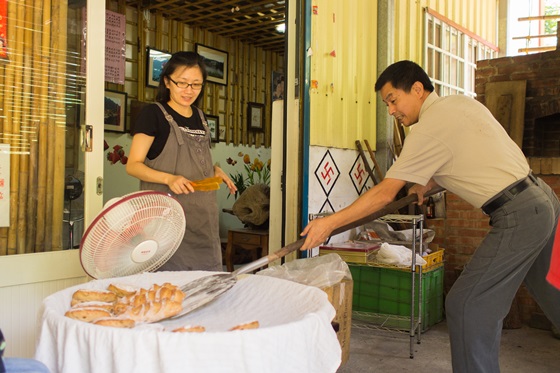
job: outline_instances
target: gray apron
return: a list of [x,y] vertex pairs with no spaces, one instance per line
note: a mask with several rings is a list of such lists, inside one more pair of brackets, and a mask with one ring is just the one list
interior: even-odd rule
[[[175,253],[158,271],[200,270],[215,271],[223,271],[221,248],[219,233],[219,221],[216,191],[200,192],[176,195],[164,184],[153,183],[141,181],[140,186],[142,190],[154,190],[168,193],[177,198],[184,210],[186,218],[186,229],[184,237],[179,247]],[[210,149],[210,132],[201,110],[197,108],[199,114],[206,132],[205,136],[192,136],[182,130],[171,116],[160,103],[156,103],[164,114],[171,128],[167,141],[160,155],[152,160],[146,159],[144,163],[150,168],[176,175],[181,175],[190,180],[198,180],[214,176],[213,164]]]

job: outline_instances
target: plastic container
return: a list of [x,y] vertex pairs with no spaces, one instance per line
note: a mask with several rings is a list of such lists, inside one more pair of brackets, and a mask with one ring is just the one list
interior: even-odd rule
[[[353,264],[349,265],[354,282],[352,307],[353,311],[367,312],[401,316],[410,316],[411,310],[411,273],[398,269]],[[426,330],[431,326],[443,320],[444,316],[443,286],[444,268],[441,263],[438,267],[422,274],[422,331]],[[415,315],[418,315],[418,304],[419,288],[417,279],[415,283]]]

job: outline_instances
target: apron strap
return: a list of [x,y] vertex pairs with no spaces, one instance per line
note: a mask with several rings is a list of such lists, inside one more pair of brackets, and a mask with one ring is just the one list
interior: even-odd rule
[[179,145],[183,145],[184,144],[184,140],[180,129],[176,122],[170,114],[168,113],[160,102],[156,102],[156,103],[162,111],[166,119],[169,123],[174,132],[175,135],[177,139]]

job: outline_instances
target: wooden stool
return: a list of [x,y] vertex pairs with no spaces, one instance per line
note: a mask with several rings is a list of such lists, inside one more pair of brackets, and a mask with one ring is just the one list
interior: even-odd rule
[[257,260],[261,257],[268,255],[268,243],[269,235],[268,231],[263,230],[241,229],[233,229],[228,231],[228,241],[225,255],[225,259],[227,271],[232,272],[234,269],[233,260],[234,253],[237,248],[252,251],[253,260]]

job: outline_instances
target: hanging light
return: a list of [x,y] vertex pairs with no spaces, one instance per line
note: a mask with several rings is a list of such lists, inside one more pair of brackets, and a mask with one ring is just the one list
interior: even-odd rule
[[285,33],[285,23],[281,23],[281,24],[276,25],[276,27],[275,27],[277,32],[280,33]]

